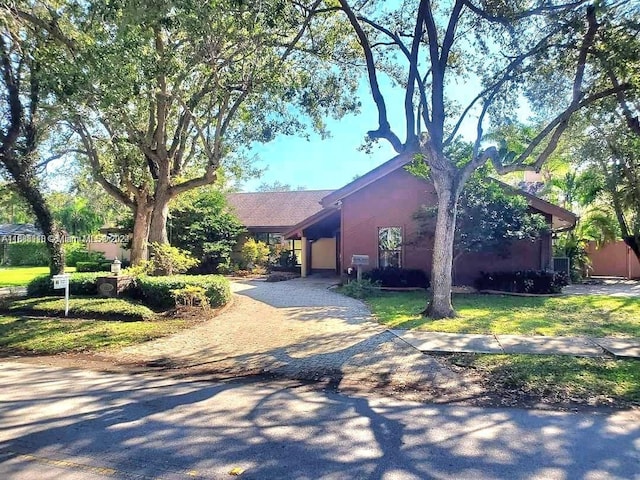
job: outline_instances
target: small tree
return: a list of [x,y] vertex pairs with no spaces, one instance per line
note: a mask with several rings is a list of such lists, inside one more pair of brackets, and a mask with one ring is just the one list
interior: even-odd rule
[[219,268],[228,269],[231,265],[231,255],[240,235],[246,230],[234,214],[229,211],[224,193],[215,187],[206,187],[201,190],[177,199],[171,209],[170,231],[172,244],[182,249],[190,251],[194,257],[201,259],[198,268],[199,273],[209,273],[216,272]]
[[[469,253],[480,252],[508,255],[509,247],[514,240],[534,240],[550,229],[542,215],[531,212],[525,198],[515,193],[506,185],[477,173],[467,183],[462,193],[457,212],[454,248],[453,269],[460,258]],[[423,206],[414,216],[418,224],[418,238],[434,238],[437,214],[437,206]]]

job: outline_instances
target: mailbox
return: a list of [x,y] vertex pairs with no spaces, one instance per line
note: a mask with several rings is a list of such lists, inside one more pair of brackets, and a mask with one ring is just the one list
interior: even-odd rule
[[56,289],[60,289],[67,288],[69,284],[69,281],[70,275],[66,274],[61,274],[63,275],[54,275],[53,278],[53,288]]
[[369,256],[367,255],[352,255],[352,264],[357,266],[360,265],[365,266],[369,265]]

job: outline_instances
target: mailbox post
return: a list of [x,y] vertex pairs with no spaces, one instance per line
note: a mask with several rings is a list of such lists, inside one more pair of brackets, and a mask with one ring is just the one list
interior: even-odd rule
[[69,307],[69,282],[70,274],[63,274],[59,275],[53,275],[53,289],[60,289],[65,288],[65,317],[69,316],[68,315]]
[[362,280],[362,273],[361,266],[369,266],[369,255],[352,255],[352,265],[356,266],[357,278],[358,282]]

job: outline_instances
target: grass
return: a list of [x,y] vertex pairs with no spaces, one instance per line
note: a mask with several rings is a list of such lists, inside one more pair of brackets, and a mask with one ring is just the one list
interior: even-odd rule
[[379,322],[391,328],[410,329],[455,333],[543,335],[552,336],[590,336],[594,337],[617,336],[640,337],[640,298],[632,298],[601,296],[524,297],[494,295],[462,294],[454,295],[454,306],[458,314],[457,318],[436,320],[423,317],[420,313],[425,307],[425,294],[421,292],[383,292],[366,300]]
[[514,392],[555,402],[575,402],[602,403],[617,402],[640,403],[640,361],[584,358],[557,356],[456,354],[449,357],[449,362],[462,367],[473,368],[475,372],[481,374],[487,386],[497,393]]
[[90,320],[45,319],[23,316],[0,316],[0,350],[19,353],[42,354],[54,354],[66,352],[91,351],[115,347],[122,347],[150,340],[173,333],[187,326],[187,322],[183,320],[168,320],[137,322],[102,321]]
[[[151,320],[157,316],[152,310],[145,306],[127,300],[115,298],[69,298],[69,315],[73,317],[96,319],[94,318],[103,318],[111,320],[140,321]],[[40,297],[21,300],[16,300],[0,307],[6,311],[48,316],[63,316],[65,308],[65,302],[63,298],[57,297]]]
[[[0,267],[0,287],[16,287],[25,286],[34,278],[40,275],[49,273],[49,266],[45,267]],[[68,273],[75,271],[75,267],[66,267],[65,270]]]

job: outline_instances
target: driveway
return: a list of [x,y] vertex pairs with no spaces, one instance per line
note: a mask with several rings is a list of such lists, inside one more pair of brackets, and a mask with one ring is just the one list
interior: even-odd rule
[[612,279],[602,279],[599,283],[591,284],[575,284],[569,285],[563,288],[563,293],[571,295],[605,295],[617,297],[640,297],[640,281],[636,280]]
[[311,278],[272,283],[255,280],[233,282],[233,304],[220,315],[195,327],[165,338],[117,351],[111,355],[117,362],[149,365],[186,370],[190,373],[214,373],[232,376],[240,376],[268,374],[291,379],[325,380],[337,386],[377,385],[404,388],[415,386],[441,394],[445,390],[461,396],[473,395],[479,389],[470,378],[462,378],[434,357],[424,355],[376,323],[363,303],[329,290],[330,282]]
[[488,409],[443,405],[426,405],[373,396],[349,396],[314,390],[293,382],[248,383],[238,382],[213,383],[55,368],[0,361],[0,478],[9,480],[198,479],[231,479],[235,473],[242,479],[262,480],[359,479],[401,480],[436,479],[583,480],[640,479],[640,418],[637,411],[575,413],[512,409]]

